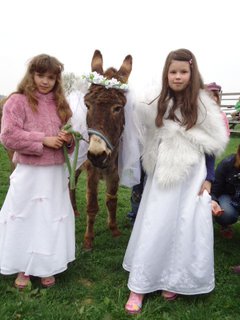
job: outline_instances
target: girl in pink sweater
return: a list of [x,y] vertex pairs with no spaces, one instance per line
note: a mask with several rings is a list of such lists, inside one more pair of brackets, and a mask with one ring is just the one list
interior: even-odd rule
[[74,146],[72,135],[61,129],[71,117],[71,110],[64,96],[61,76],[64,65],[55,58],[45,54],[41,54],[35,57],[30,61],[25,75],[19,85],[17,91],[9,96],[3,108],[2,129],[0,138],[3,145],[14,152],[13,160],[17,166],[10,177],[10,186],[0,213],[0,273],[7,275],[18,273],[14,284],[18,288],[24,288],[30,285],[30,276],[40,277],[42,286],[48,287],[56,284],[54,275],[67,269],[67,264],[75,259],[75,240],[74,217],[68,190],[68,180],[64,164],[63,144],[67,145],[69,152],[72,152]]

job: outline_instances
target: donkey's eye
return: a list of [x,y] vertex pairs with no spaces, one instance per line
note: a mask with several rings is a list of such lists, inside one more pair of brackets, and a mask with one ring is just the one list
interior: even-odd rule
[[118,113],[122,110],[122,106],[118,105],[119,106],[114,106],[113,109],[113,113]]

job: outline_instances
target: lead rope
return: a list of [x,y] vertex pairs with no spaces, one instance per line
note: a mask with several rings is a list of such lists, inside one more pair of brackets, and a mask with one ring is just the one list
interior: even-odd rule
[[62,129],[68,133],[70,133],[73,135],[75,142],[75,148],[73,162],[71,166],[71,164],[68,152],[67,151],[67,147],[65,143],[63,146],[63,150],[67,166],[69,173],[69,180],[70,190],[74,190],[76,186],[75,179],[75,174],[78,156],[79,148],[79,144],[80,140],[83,140],[87,142],[83,137],[78,131],[73,130],[71,124],[66,124]]

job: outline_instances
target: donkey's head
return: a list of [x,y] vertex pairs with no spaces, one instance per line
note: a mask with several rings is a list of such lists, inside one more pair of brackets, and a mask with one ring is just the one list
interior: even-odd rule
[[[109,87],[101,84],[96,84],[92,83],[84,99],[88,110],[87,115],[87,123],[89,130],[90,141],[88,151],[88,158],[94,166],[101,168],[107,168],[112,161],[116,161],[119,141],[125,124],[124,111],[124,107],[126,103],[126,97],[124,91],[111,85]],[[92,60],[92,71],[97,73],[105,78],[110,80],[114,78],[122,84],[126,84],[132,69],[132,58],[130,55],[126,56],[118,72],[115,68],[110,68],[103,72],[103,59],[100,51],[96,50],[94,53]]]

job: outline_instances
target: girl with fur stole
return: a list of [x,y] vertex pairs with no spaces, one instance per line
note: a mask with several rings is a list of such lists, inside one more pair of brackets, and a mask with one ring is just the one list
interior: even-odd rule
[[128,313],[141,313],[143,295],[154,291],[161,290],[163,298],[169,300],[175,299],[178,294],[189,295],[202,294],[211,292],[214,288],[213,226],[212,225],[211,198],[207,190],[200,192],[207,175],[205,155],[217,156],[223,152],[228,142],[228,136],[219,106],[215,102],[204,89],[204,85],[193,53],[186,49],[180,49],[169,53],[164,66],[162,78],[162,89],[160,95],[148,105],[142,102],[135,107],[142,133],[143,152],[142,156],[143,166],[147,174],[147,179],[138,213],[125,255],[123,263],[123,268],[129,272],[128,286],[131,292],[125,308]]
[[66,144],[69,153],[73,152],[74,144],[72,135],[61,129],[71,117],[72,112],[65,98],[62,83],[63,64],[55,58],[45,54],[41,54],[33,58],[29,63],[27,71],[16,92],[10,95],[3,107],[1,141],[6,148],[14,151],[13,160],[17,166],[10,177],[10,186],[0,213],[0,273],[6,275],[18,273],[15,283],[16,288],[22,289],[30,285],[30,276],[40,277],[42,286],[47,287],[54,285],[55,281],[54,275],[66,270],[68,263],[75,259],[75,242],[74,215],[69,196],[67,175],[64,163],[63,145]]

